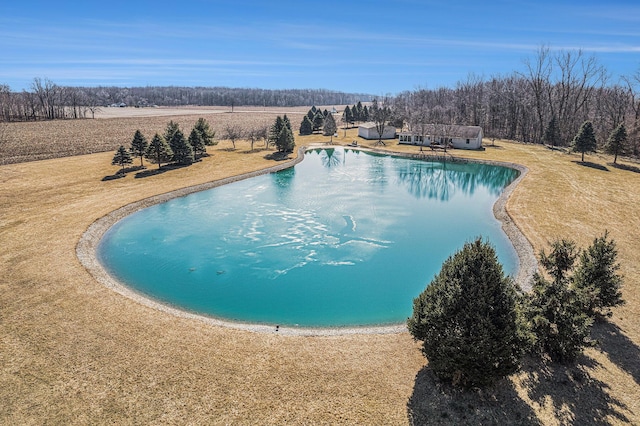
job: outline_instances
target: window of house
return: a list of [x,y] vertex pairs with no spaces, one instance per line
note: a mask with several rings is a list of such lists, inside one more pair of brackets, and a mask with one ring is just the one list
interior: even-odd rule
[[466,139],[466,144],[470,144],[470,139]]

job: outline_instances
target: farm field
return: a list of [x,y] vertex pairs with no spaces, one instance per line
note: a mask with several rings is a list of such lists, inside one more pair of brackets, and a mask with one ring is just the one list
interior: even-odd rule
[[40,121],[34,122],[0,123],[4,128],[5,142],[0,144],[0,164],[7,164],[87,154],[115,150],[122,144],[128,148],[135,132],[139,130],[150,140],[156,132],[162,135],[170,119],[179,124],[186,136],[199,117],[205,118],[218,136],[222,134],[226,125],[241,124],[245,126],[262,125],[272,125],[277,115],[287,114],[290,118],[294,129],[298,128],[304,114],[308,111],[309,107],[285,108],[271,107],[267,108],[249,107],[236,108],[232,114],[229,107],[131,108],[103,107],[95,115],[95,119]]
[[[543,369],[528,360],[521,372],[492,389],[464,394],[437,383],[418,347],[408,333],[302,337],[234,330],[176,317],[142,305],[101,286],[79,263],[75,250],[80,237],[95,220],[126,204],[162,193],[272,166],[265,150],[250,151],[248,143],[240,142],[235,152],[226,140],[208,149],[210,156],[191,166],[137,179],[132,172],[122,179],[102,180],[118,171],[110,162],[118,145],[128,145],[137,127],[148,137],[162,131],[170,118],[188,128],[202,115],[220,132],[223,118],[245,123],[247,118],[269,122],[284,111],[262,112],[260,117],[244,112],[202,114],[201,109],[193,114],[102,118],[93,120],[29,123],[28,129],[11,130],[22,141],[31,141],[30,150],[10,158],[0,169],[0,361],[0,424],[147,424],[170,423],[207,424],[527,424],[640,424],[640,210],[640,174],[610,166],[609,156],[587,155],[588,167],[579,163],[580,156],[502,140],[481,152],[454,151],[454,155],[524,164],[530,171],[507,203],[507,210],[538,252],[555,238],[570,237],[583,247],[607,229],[618,244],[625,283],[623,294],[627,304],[615,310],[612,320],[593,329],[601,346],[587,350],[576,366],[545,365]],[[356,138],[356,129],[340,130],[333,142],[346,145]],[[328,142],[325,136],[296,137],[297,146]],[[415,153],[419,148],[389,143],[382,149]],[[295,127],[308,108],[303,109],[291,121]]]

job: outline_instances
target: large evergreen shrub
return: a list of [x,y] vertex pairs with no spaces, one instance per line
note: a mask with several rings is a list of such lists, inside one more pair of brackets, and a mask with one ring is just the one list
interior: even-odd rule
[[517,289],[511,278],[505,275],[492,246],[479,238],[472,242],[465,244],[463,248],[445,261],[440,272],[414,301],[413,315],[408,320],[408,328],[415,339],[423,341],[423,352],[435,374],[441,379],[466,387],[487,385],[516,371],[523,352],[524,341],[517,310]]
[[578,254],[575,243],[569,240],[560,240],[552,243],[552,251],[547,255],[543,250],[540,255],[540,262],[553,281],[547,280],[543,275],[535,273],[532,292],[527,295],[526,314],[530,328],[535,337],[535,347],[540,355],[547,354],[553,361],[562,362],[570,362],[576,359],[583,351],[585,347],[591,345],[590,330],[593,321],[585,311],[584,304],[580,295],[573,286],[571,272]]
[[605,231],[603,235],[594,239],[593,244],[581,253],[574,276],[573,282],[576,289],[581,295],[585,308],[586,314],[594,318],[608,317],[612,315],[611,308],[623,304],[621,289],[623,281],[622,277],[618,272],[620,266],[617,262],[617,250],[615,241],[607,238],[609,233]]

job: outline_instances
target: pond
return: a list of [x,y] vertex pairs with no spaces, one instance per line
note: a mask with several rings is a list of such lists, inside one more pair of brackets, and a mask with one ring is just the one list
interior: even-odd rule
[[428,162],[341,148],[308,150],[303,161],[294,167],[178,198],[142,210],[119,221],[105,235],[98,246],[98,258],[108,272],[126,286],[150,298],[183,310],[230,321],[300,327],[344,327],[400,324],[411,314],[412,301],[439,271],[443,261],[470,240],[482,235],[495,247],[506,273],[516,275],[518,266],[517,254],[492,213],[492,207],[503,189],[518,176],[518,171],[509,168],[475,163],[448,163]]

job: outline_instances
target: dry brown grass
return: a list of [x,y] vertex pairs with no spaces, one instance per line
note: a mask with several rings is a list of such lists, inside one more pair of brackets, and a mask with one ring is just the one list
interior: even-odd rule
[[[94,220],[125,204],[160,193],[268,166],[263,152],[246,153],[247,143],[232,153],[224,143],[209,151],[214,155],[192,166],[137,180],[131,174],[121,180],[101,181],[118,169],[110,165],[112,152],[0,166],[0,331],[0,424],[129,424],[133,423],[246,424],[405,424],[411,419],[436,424],[577,424],[640,423],[640,331],[637,326],[640,315],[640,249],[639,174],[607,166],[608,157],[587,157],[590,162],[606,167],[607,171],[577,164],[577,156],[553,152],[540,147],[498,141],[499,147],[480,152],[454,152],[459,155],[525,164],[531,171],[512,195],[507,208],[537,250],[556,237],[570,236],[584,246],[607,228],[618,243],[626,282],[623,295],[628,304],[618,309],[610,323],[595,328],[602,347],[589,350],[576,367],[526,365],[524,371],[489,391],[460,394],[438,384],[409,334],[299,337],[260,334],[209,326],[193,320],[174,317],[139,304],[99,285],[81,266],[74,253],[80,236]],[[326,137],[315,135],[297,139],[297,145],[328,141]],[[354,129],[345,138],[340,130],[337,143],[347,143],[356,138]],[[412,152],[418,148],[393,145],[386,148]]]

